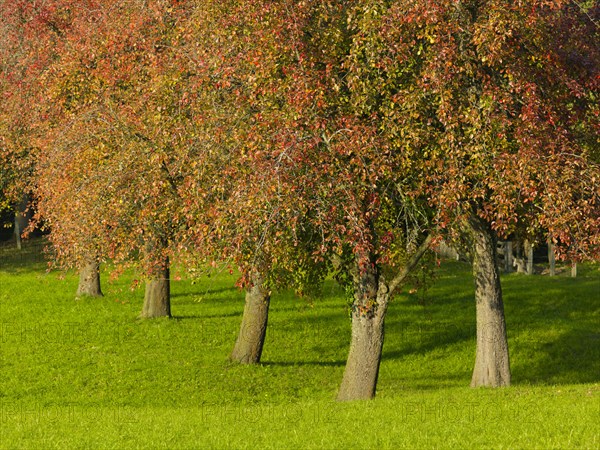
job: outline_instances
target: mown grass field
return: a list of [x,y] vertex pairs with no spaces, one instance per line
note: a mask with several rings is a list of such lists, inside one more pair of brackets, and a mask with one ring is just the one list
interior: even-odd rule
[[334,282],[327,282],[322,297],[312,303],[288,293],[274,293],[262,365],[251,367],[234,365],[226,359],[236,339],[243,308],[243,293],[232,287],[233,277],[227,274],[195,282],[173,281],[172,320],[141,321],[136,318],[141,309],[143,289],[131,290],[131,275],[109,282],[103,279],[104,298],[75,300],[76,274],[47,273],[36,251],[0,251],[0,321],[1,327],[0,448],[475,448],[599,448],[600,444],[600,275],[599,265],[580,266],[578,278],[508,274],[503,279],[513,382],[513,387],[502,389],[469,389],[475,346],[475,316],[470,268],[465,263],[444,262],[427,292],[399,295],[390,307],[386,324],[386,338],[376,400],[341,404],[334,401],[347,355],[350,325],[342,292]]

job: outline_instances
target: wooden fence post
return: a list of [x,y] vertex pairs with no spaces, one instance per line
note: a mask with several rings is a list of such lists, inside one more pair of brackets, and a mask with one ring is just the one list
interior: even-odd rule
[[506,241],[505,244],[505,269],[507,273],[511,272],[512,271],[513,263],[513,256],[512,241]]
[[526,272],[529,276],[533,274],[533,247],[530,241],[526,240],[524,244],[525,245],[525,249],[527,261],[526,266],[527,267]]

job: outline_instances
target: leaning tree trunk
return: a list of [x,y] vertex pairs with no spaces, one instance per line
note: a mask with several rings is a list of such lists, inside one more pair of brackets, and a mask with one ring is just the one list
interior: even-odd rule
[[499,273],[496,261],[496,244],[493,233],[487,224],[478,217],[472,216],[468,222],[471,241],[471,250],[473,261],[473,270],[475,281],[476,314],[477,318],[477,341],[475,365],[471,383],[471,387],[484,386],[492,387],[509,386],[511,378],[507,338],[501,287]]
[[171,317],[170,304],[170,279],[169,258],[165,257],[161,263],[156,265],[153,269],[150,277],[146,283],[144,303],[140,318],[147,318]]
[[354,299],[352,307],[352,328],[350,348],[342,382],[337,397],[337,401],[346,401],[371,399],[375,396],[384,339],[384,321],[389,299],[389,291],[387,285],[379,276],[376,266],[373,262],[368,269],[357,271],[354,284]]
[[354,288],[354,299],[352,307],[352,330],[349,354],[337,400],[342,401],[371,399],[375,396],[384,339],[384,320],[390,298],[398,287],[415,268],[428,249],[432,240],[432,235],[428,235],[414,253],[403,268],[388,284],[380,275],[374,255],[363,259],[367,262],[367,267],[357,268],[353,274]]
[[256,364],[260,362],[262,352],[266,334],[270,301],[270,293],[264,286],[262,277],[256,274],[252,280],[253,285],[246,290],[245,306],[239,334],[236,342],[230,357],[231,360],[244,364]]
[[100,283],[100,271],[99,273],[100,264],[95,260],[87,260],[80,269],[80,274],[79,283],[76,295],[78,297],[84,296],[99,297],[103,295]]

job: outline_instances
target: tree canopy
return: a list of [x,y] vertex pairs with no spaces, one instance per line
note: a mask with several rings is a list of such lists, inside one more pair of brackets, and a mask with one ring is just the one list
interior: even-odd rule
[[543,234],[555,242],[561,257],[574,259],[600,257],[599,89],[598,7],[583,7],[567,0],[367,1],[220,1],[55,0],[44,2],[3,2],[0,89],[5,107],[0,113],[1,191],[34,191],[38,218],[46,222],[60,262],[73,267],[91,259],[138,265],[156,288],[166,303],[153,312],[145,306],[142,316],[171,315],[167,299],[170,260],[178,258],[190,267],[222,263],[241,270],[240,285],[266,293],[271,286],[293,286],[302,292],[319,284],[335,266],[337,278],[347,286],[352,308],[353,339],[340,399],[374,396],[383,339],[383,324],[389,300],[434,239],[464,237],[471,247],[477,269],[492,271],[498,283],[480,287],[494,292],[495,310],[503,310],[496,265],[494,239],[516,233],[531,237]]

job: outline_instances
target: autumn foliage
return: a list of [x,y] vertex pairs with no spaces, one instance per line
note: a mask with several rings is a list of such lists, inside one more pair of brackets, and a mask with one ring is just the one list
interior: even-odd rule
[[179,260],[190,268],[221,264],[241,271],[240,285],[251,289],[258,278],[267,287],[292,286],[302,293],[316,287],[332,270],[349,291],[354,323],[371,334],[377,358],[369,362],[373,386],[358,394],[356,382],[345,377],[346,397],[374,395],[387,303],[433,238],[445,237],[461,243],[469,223],[483,232],[482,243],[513,235],[554,240],[560,256],[571,259],[600,257],[599,85],[598,10],[562,0],[491,1],[219,1],[54,0],[43,2],[3,1],[0,92],[4,108],[0,111],[1,191],[34,191],[38,221],[48,227],[59,263],[80,268],[89,259],[137,266],[149,281],[167,278],[170,261]]

